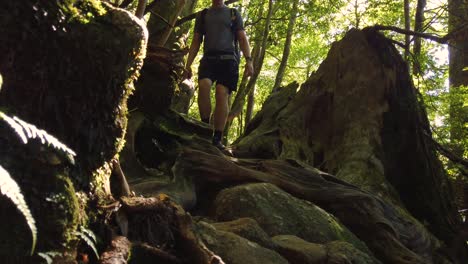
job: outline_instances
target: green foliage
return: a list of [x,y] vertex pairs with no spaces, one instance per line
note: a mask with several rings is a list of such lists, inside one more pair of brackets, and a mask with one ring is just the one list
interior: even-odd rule
[[[305,82],[312,72],[316,70],[326,55],[331,44],[342,37],[350,28],[355,27],[363,28],[377,24],[397,26],[404,29],[404,1],[353,0],[321,1],[300,0],[299,5],[299,11],[293,36],[291,52],[282,85],[286,85],[294,81],[301,83]],[[460,89],[452,92],[448,87],[448,65],[447,46],[432,42],[423,39],[421,53],[418,57],[410,56],[411,61],[418,61],[421,66],[421,74],[413,77],[416,86],[423,96],[436,139],[446,146],[465,149],[463,154],[466,158],[466,140],[451,141],[451,129],[455,127],[467,130],[461,117],[466,112],[460,112],[457,118],[448,118],[456,113],[450,110],[455,98],[466,101],[466,89]],[[291,1],[275,1],[272,21],[269,34],[268,45],[262,71],[256,83],[255,96],[254,114],[260,109],[264,101],[269,95],[281,60],[291,5]],[[234,6],[240,9],[246,25],[246,30],[252,46],[256,38],[262,38],[262,33],[268,1],[252,0],[235,2]],[[424,32],[441,36],[448,33],[448,15],[446,2],[438,2],[428,1],[425,12]],[[229,136],[229,142],[241,135],[243,128],[247,125],[237,117],[232,125]],[[404,43],[405,35],[387,30],[386,35],[396,41]],[[416,6],[416,1],[410,1],[410,10],[411,26],[414,26]],[[194,98],[193,105],[190,110],[190,115],[198,119],[198,107]],[[196,11],[210,5],[210,0],[198,1]],[[240,74],[243,74],[243,63],[241,63]],[[411,46],[414,42],[415,37],[411,36]],[[404,50],[399,46],[402,55]]]
[[44,259],[47,263],[47,264],[51,264],[55,261],[52,260],[57,257],[62,256],[62,253],[53,251],[49,252],[40,252],[39,251],[38,256]]
[[75,231],[75,235],[80,239],[82,240],[91,248],[97,259],[99,259],[99,255],[96,246],[97,240],[95,235],[92,230],[88,229],[83,226],[80,226],[80,231]]
[[64,152],[70,160],[70,161],[74,163],[74,158],[72,157],[76,155],[75,152],[62,143],[56,138],[46,133],[46,131],[39,129],[35,126],[27,123],[23,121],[16,117],[11,118],[0,111],[0,120],[3,120],[10,125],[10,127],[14,129],[16,133],[21,139],[24,144],[28,144],[28,139],[34,139],[39,138],[42,144],[46,144]]
[[37,231],[35,221],[20,189],[20,188],[16,182],[10,175],[7,171],[0,166],[0,193],[10,199],[14,204],[18,210],[22,213],[25,218],[28,225],[31,231],[32,237],[31,255],[33,254],[35,247],[37,239]]

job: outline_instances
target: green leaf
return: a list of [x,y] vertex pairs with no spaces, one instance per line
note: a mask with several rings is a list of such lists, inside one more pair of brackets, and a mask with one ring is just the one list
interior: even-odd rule
[[54,251],[50,251],[52,252],[42,252],[38,253],[38,257],[39,256],[46,260],[47,264],[53,264],[53,258],[57,257],[58,256],[62,256],[62,253]]
[[45,130],[39,129],[35,126],[24,121],[16,117],[12,118],[6,115],[2,112],[0,112],[0,120],[5,120],[21,139],[24,144],[28,144],[28,139],[33,139],[37,138],[42,142],[40,143],[50,145],[53,147],[64,152],[73,164],[74,162],[73,156],[76,156],[76,154],[72,149],[68,148],[65,144],[61,143],[58,139],[53,136],[48,134]]
[[1,194],[5,196],[11,200],[15,205],[19,211],[23,214],[31,231],[33,242],[32,240],[31,255],[32,255],[34,251],[37,239],[37,230],[35,225],[35,221],[27,205],[23,195],[20,188],[14,180],[7,171],[0,166],[0,190]]
[[468,67],[465,67],[465,69],[464,67],[462,71],[468,71]]
[[96,239],[96,238],[93,232],[90,230],[83,227],[80,227],[81,231],[76,231],[75,234],[79,237],[84,241],[85,241],[88,246],[92,249],[97,259],[99,259],[99,255],[95,245]]

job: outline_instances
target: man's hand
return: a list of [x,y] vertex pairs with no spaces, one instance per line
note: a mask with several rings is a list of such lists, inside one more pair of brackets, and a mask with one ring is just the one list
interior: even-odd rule
[[245,65],[245,69],[244,74],[249,77],[253,75],[254,71],[253,63],[250,59]]
[[183,77],[184,81],[186,79],[191,79],[193,74],[192,71],[191,67],[186,67],[184,70]]

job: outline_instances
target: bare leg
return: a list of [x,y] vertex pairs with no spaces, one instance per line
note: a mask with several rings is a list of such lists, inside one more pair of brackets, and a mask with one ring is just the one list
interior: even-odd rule
[[214,129],[217,131],[224,131],[225,126],[229,109],[228,100],[229,102],[229,92],[228,88],[220,84],[216,84],[216,104],[214,114]]
[[199,84],[198,103],[200,116],[202,120],[209,120],[211,113],[211,107],[210,92],[212,84],[211,80],[207,78],[206,78],[199,80]]

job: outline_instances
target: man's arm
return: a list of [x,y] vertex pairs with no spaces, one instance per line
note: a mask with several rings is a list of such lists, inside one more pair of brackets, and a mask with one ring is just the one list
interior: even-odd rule
[[236,34],[239,41],[239,45],[242,52],[245,58],[246,58],[245,73],[248,76],[252,76],[254,72],[253,61],[250,51],[250,47],[247,35],[246,34],[245,30],[238,30]]
[[186,70],[188,75],[185,77],[190,78],[192,77],[192,73],[191,66],[200,48],[200,47],[202,40],[202,36],[200,33],[196,32],[195,32],[193,37],[192,42],[190,47],[186,64],[185,69]]

